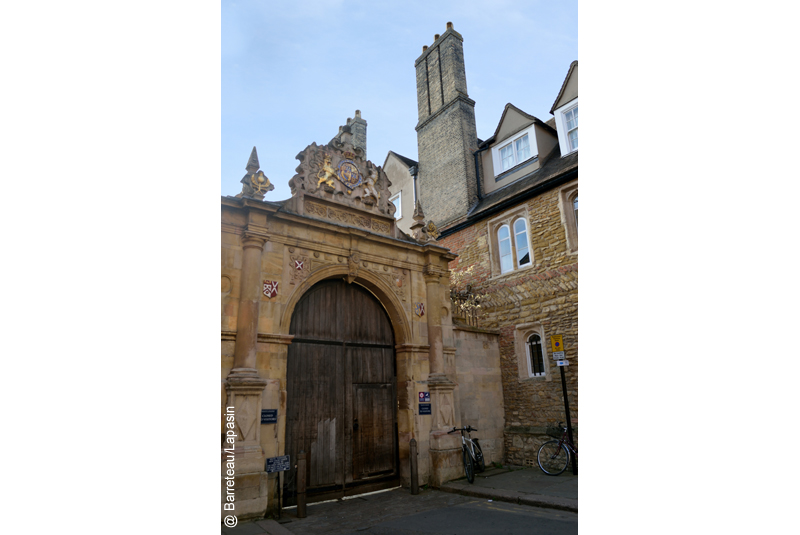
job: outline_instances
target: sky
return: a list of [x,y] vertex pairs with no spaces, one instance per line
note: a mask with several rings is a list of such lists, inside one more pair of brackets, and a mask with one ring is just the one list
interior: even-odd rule
[[294,2],[259,1],[222,1],[221,24],[221,195],[238,195],[251,149],[256,146],[262,170],[276,187],[265,199],[276,201],[291,197],[288,183],[299,163],[294,157],[310,143],[327,144],[358,108],[367,123],[367,158],[382,166],[389,150],[417,161],[416,125],[418,121],[414,62],[422,53],[422,45],[432,45],[435,34],[444,34],[447,21],[463,36],[468,95],[474,100],[478,138],[485,139],[493,134],[505,105],[509,102],[544,121],[551,117],[549,112],[572,61],[578,59],[578,2],[526,1],[417,1],[393,2],[318,0]]

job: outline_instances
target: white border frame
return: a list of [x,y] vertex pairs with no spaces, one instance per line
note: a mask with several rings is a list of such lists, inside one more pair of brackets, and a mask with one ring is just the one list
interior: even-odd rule
[[566,135],[567,130],[565,117],[565,113],[573,108],[578,106],[578,97],[555,110],[554,115],[556,119],[556,126],[561,153],[562,157],[577,151],[579,149],[569,150],[569,142]]
[[[533,124],[495,144],[491,148],[494,178],[502,174],[507,173],[523,163],[528,161],[538,156],[538,146],[535,131],[535,123],[531,123]],[[517,140],[527,134],[529,138],[530,157],[522,161],[518,161],[510,168],[506,170],[502,170],[502,161],[500,157],[500,149]],[[516,158],[516,149],[513,150]]]

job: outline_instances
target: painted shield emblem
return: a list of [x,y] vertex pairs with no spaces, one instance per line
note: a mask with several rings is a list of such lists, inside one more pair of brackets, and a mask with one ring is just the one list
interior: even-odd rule
[[424,304],[420,302],[421,303],[415,303],[415,308],[414,310],[416,315],[420,317],[424,316],[425,313],[424,308]]
[[302,270],[304,266],[304,261],[294,260],[294,266],[296,270]]
[[343,160],[338,164],[337,175],[338,179],[349,189],[351,190],[359,186],[362,182],[363,178],[355,164],[350,160]]
[[271,281],[263,280],[263,293],[266,297],[271,298],[276,296],[278,292],[278,287],[279,281]]

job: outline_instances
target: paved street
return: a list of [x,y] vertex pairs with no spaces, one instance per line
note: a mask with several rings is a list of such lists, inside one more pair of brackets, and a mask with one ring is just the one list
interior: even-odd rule
[[578,529],[578,514],[571,512],[488,500],[428,489],[413,497],[406,489],[396,489],[391,491],[359,497],[343,501],[309,505],[307,519],[296,519],[295,509],[284,510],[282,520],[292,521],[279,524],[272,520],[242,523],[233,529],[223,527],[222,533],[226,535],[255,535],[265,533],[276,535],[347,535],[358,534],[395,535],[436,534],[500,534],[575,535]]

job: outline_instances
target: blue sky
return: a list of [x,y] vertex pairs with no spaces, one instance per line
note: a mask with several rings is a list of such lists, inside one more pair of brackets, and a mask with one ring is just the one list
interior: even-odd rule
[[389,150],[417,160],[416,132],[417,112],[414,62],[436,34],[444,34],[448,20],[463,37],[468,91],[475,104],[478,137],[484,139],[492,135],[505,105],[509,102],[545,121],[551,117],[549,111],[572,61],[578,58],[577,2],[517,1],[419,1],[393,2],[314,0],[297,2],[251,1],[222,2],[222,74],[221,195],[235,195],[241,191],[240,181],[252,147],[257,146],[261,167],[277,188],[265,198],[276,201],[290,197],[288,183],[298,163],[294,156],[312,142],[326,144],[357,108],[368,123],[368,159],[382,166]]

